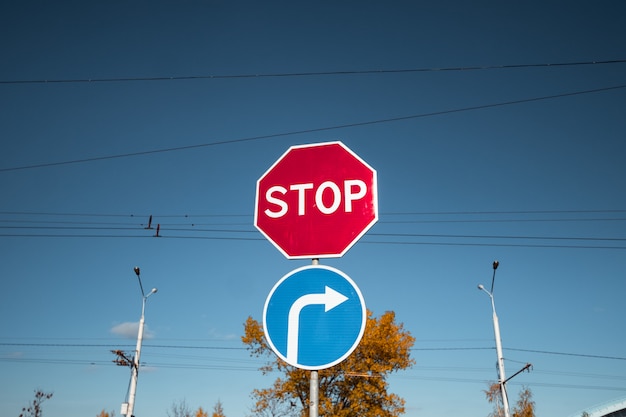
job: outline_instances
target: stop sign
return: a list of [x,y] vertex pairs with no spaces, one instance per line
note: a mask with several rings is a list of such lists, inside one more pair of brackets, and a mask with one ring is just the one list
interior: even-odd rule
[[290,147],[257,181],[254,224],[261,233],[289,259],[341,257],[378,219],[377,182],[376,171],[341,142],[328,142]]

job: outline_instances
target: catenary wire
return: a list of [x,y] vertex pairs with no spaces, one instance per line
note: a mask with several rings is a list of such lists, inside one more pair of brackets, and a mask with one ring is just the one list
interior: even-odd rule
[[[179,358],[181,362],[160,362],[156,361],[142,362],[142,366],[175,369],[258,372],[260,364],[252,365],[255,360],[249,357],[245,360],[227,359],[228,364],[224,365],[222,358],[195,356],[191,357],[152,352],[152,355],[168,358]],[[492,378],[469,378],[447,377],[440,375],[441,371],[460,372],[484,372],[487,368],[445,367],[426,367],[417,365],[411,372],[393,377],[399,379],[470,383],[489,383]],[[47,364],[53,365],[112,366],[112,361],[104,360],[85,359],[33,358],[6,358],[0,358],[0,362]],[[568,384],[552,382],[526,382],[527,385],[557,388],[578,389],[589,389],[611,391],[624,391],[624,386]],[[5,342],[0,344],[10,346],[21,345],[47,348],[54,347],[66,348],[71,347],[120,347],[120,345],[73,343],[11,343]],[[529,349],[508,348],[504,350],[514,350],[544,354],[574,356],[595,359],[626,360],[622,357]],[[590,378],[617,381],[624,380],[623,376],[539,370],[536,374],[557,375],[565,375],[569,377]],[[224,349],[224,347],[218,346],[164,345],[154,344],[144,344],[145,348],[188,349],[198,349],[207,350]],[[412,348],[411,351],[446,351],[469,350],[493,350],[495,347],[480,347],[476,348],[460,347],[441,347],[437,348]],[[241,347],[228,349],[242,351],[248,349]],[[220,365],[202,361],[220,361]],[[436,372],[437,376],[428,375],[428,372]],[[124,345],[131,350],[134,345]],[[520,384],[512,382],[515,386]]]
[[0,80],[0,84],[53,84],[86,83],[121,82],[158,81],[203,80],[257,78],[277,78],[296,77],[329,76],[364,75],[377,75],[407,73],[434,72],[460,72],[486,70],[519,69],[532,68],[550,68],[580,66],[621,64],[626,63],[626,59],[616,59],[612,60],[600,60],[567,62],[498,65],[468,66],[392,69],[349,70],[337,71],[298,72],[288,73],[269,73],[206,75],[186,75],[182,76],[130,77],[93,78],[71,79],[46,79],[24,80]]
[[[391,233],[371,232],[368,236],[401,237],[417,237],[440,238],[501,239],[542,240],[563,240],[586,241],[626,241],[626,238],[610,237],[593,237],[571,236],[532,236],[510,235],[478,235],[456,234],[435,234],[413,233]],[[85,231],[89,230],[110,231],[118,231],[122,230],[133,231],[137,231],[142,230],[135,227],[114,227],[92,226],[25,226],[21,225],[19,226],[0,226],[0,229],[21,230],[70,230]],[[208,229],[193,227],[187,227],[185,228],[170,228],[162,230],[177,232],[191,232],[196,233],[200,232],[219,233],[257,233],[257,230],[252,228],[246,230],[234,229]]]
[[[44,348],[53,347],[108,348],[132,348],[136,345],[127,344],[97,343],[66,343],[24,342],[0,342],[0,346],[21,347],[40,347]],[[510,351],[516,351],[552,355],[580,357],[583,358],[613,360],[626,361],[626,357],[568,352],[551,351],[534,349],[516,348],[507,347],[503,350]],[[144,343],[142,347],[149,348],[173,349],[212,350],[225,350],[238,351],[249,350],[245,347],[232,347],[218,346],[196,345],[180,345],[160,344]],[[413,347],[409,351],[438,351],[481,350],[494,350],[496,347],[447,347],[444,346],[440,347]]]
[[[397,216],[435,216],[439,217],[451,215],[465,216],[484,215],[495,216],[513,214],[524,215],[547,214],[609,214],[626,213],[626,210],[536,210],[532,211],[464,211],[452,212],[448,211],[430,212],[384,212],[380,214],[381,219],[376,223],[381,224],[451,223],[497,223],[560,222],[605,222],[610,221],[617,222],[626,221],[626,217],[605,217],[519,218],[470,218],[434,220],[430,219],[414,220],[410,219],[392,220],[390,219]],[[46,217],[103,217],[126,218],[133,221],[141,219],[145,220],[152,216],[146,214],[88,213],[15,211],[0,211],[0,216],[11,216],[0,219],[0,223],[17,224],[50,224],[127,226],[147,228],[147,223],[142,222],[136,223],[122,222],[75,220],[52,220]],[[176,214],[154,215],[154,219],[173,218],[183,218],[187,220],[194,218],[211,218],[215,219],[240,218],[252,219],[252,214],[217,214]],[[196,227],[201,226],[250,226],[253,221],[243,222],[225,221],[208,223],[190,222],[167,223],[159,221],[160,226]],[[32,216],[47,216],[35,221]],[[27,215],[29,219],[24,218]]]
[[[361,243],[368,244],[393,245],[411,245],[434,246],[453,246],[498,247],[534,248],[575,249],[592,249],[615,250],[626,250],[626,246],[588,245],[571,245],[523,244],[491,243],[435,242],[407,241],[378,241],[366,239]],[[186,240],[249,241],[266,241],[266,239],[259,237],[228,237],[206,236],[177,236],[161,235],[157,236],[149,235],[142,236],[136,235],[118,235],[76,234],[19,234],[1,233],[0,237],[15,238],[87,238],[91,239],[106,238],[125,239],[123,238],[138,239],[158,238],[161,239]]]
[[[25,211],[0,211],[0,216],[10,216],[9,220],[0,218],[0,223],[10,223],[0,228],[16,232],[0,234],[4,237],[41,238],[142,238],[155,237],[154,227],[150,228],[141,223],[141,229],[137,224],[97,221],[95,227],[86,222],[92,216],[99,219],[106,217],[116,218],[125,217],[134,221],[139,217],[147,219],[146,215],[138,216],[134,214],[103,213],[33,212]],[[377,244],[450,246],[531,247],[594,249],[626,249],[616,245],[599,245],[603,242],[623,242],[626,238],[594,236],[524,236],[505,234],[497,235],[391,233],[370,232],[364,239],[364,243]],[[174,223],[162,228],[159,237],[170,239],[235,240],[244,241],[263,241],[262,237],[251,237],[243,235],[258,232],[248,224],[239,224],[242,228],[224,227],[232,225],[222,223],[212,224],[218,228],[202,228],[195,224]],[[430,215],[444,216],[453,215],[461,216],[488,215],[492,219],[481,219],[485,221],[494,221],[499,214],[515,214],[532,215],[545,213],[560,214],[565,218],[556,220],[568,220],[568,214],[612,214],[626,212],[626,210],[613,209],[609,210],[536,210],[514,211],[451,211],[429,212],[394,212],[381,214],[382,218]],[[187,221],[197,217],[226,219],[232,217],[250,217],[250,215],[224,214],[167,214],[160,217],[183,218]],[[537,242],[504,244],[484,241],[505,240],[528,241],[594,242],[594,245],[553,244],[541,245]],[[68,220],[52,225],[48,217],[61,217]],[[76,216],[82,220],[72,225],[71,216]],[[392,237],[393,241],[384,241],[379,238]],[[28,221],[27,225],[20,223],[14,224],[12,220],[19,222]],[[429,241],[416,241],[415,238],[425,238]],[[466,239],[474,239],[476,242],[462,242]],[[45,230],[57,233],[37,233]],[[457,222],[468,220],[448,219]],[[431,240],[447,239],[447,242]],[[71,231],[74,233],[61,233],[61,231]],[[89,231],[96,231],[99,233],[85,233]],[[41,220],[35,220],[42,216],[46,217]],[[19,216],[19,220],[15,220],[15,216]],[[533,219],[517,219],[523,221]]]
[[[490,211],[435,211],[423,212],[419,211],[411,212],[385,212],[381,213],[382,216],[435,215],[481,215],[520,214],[576,214],[619,213],[626,213],[626,209],[607,209],[567,210],[521,210],[513,211],[509,210],[501,211],[494,210]],[[151,213],[145,214],[139,214],[131,213],[127,214],[115,213],[96,213],[74,212],[49,212],[27,211],[0,211],[0,215],[38,215],[61,216],[94,217],[115,217],[146,218],[151,215],[155,217],[184,218],[201,217],[252,217],[248,214],[205,213],[195,214],[155,214]]]
[[[606,237],[588,237],[572,236],[568,237],[560,236],[527,236],[505,235],[472,235],[450,234],[431,234],[409,233],[383,233],[371,232],[368,236],[398,237],[443,238],[482,239],[507,239],[530,240],[562,240],[585,241],[606,241],[625,242],[626,238]],[[59,226],[0,226],[0,229],[39,230],[76,230],[80,231],[93,230],[112,230],[117,231],[122,230],[137,231],[137,227],[91,227]],[[247,230],[225,229],[172,228],[165,230],[177,232],[189,232],[232,233],[236,234],[241,233],[258,233],[253,229]]]
[[[196,370],[202,370],[225,371],[230,372],[234,371],[259,372],[258,367],[249,366],[213,365],[191,364],[176,364],[153,362],[147,363],[143,362],[140,366],[152,366],[160,368]],[[97,366],[114,366],[107,361],[82,360],[78,359],[57,360],[53,359],[12,359],[0,358],[0,362],[34,363],[39,364],[66,365]],[[393,377],[399,379],[465,383],[481,384],[488,383],[492,380],[488,378],[465,378],[403,374]],[[624,387],[572,384],[537,382],[525,382],[523,385],[537,386],[553,388],[558,388],[613,391],[626,391]],[[516,385],[522,385],[514,381],[509,384]]]
[[[468,246],[491,247],[509,247],[532,248],[550,248],[573,249],[605,249],[626,250],[626,246],[574,245],[557,245],[535,244],[517,244],[495,243],[478,243],[444,242],[400,241],[380,241],[366,240],[361,243],[368,244],[395,245],[413,245],[436,246]],[[156,236],[115,235],[64,234],[0,234],[0,237],[27,238],[115,238],[119,239],[124,238],[138,239],[143,238],[151,238]],[[244,241],[265,241],[267,240],[259,237],[250,238],[240,237],[193,236],[170,236],[162,235],[157,238],[182,240],[183,239],[196,240],[215,240]]]
[[[568,218],[522,219],[508,218],[506,219],[467,219],[445,220],[379,220],[376,224],[405,224],[428,223],[487,223],[498,222],[502,223],[511,222],[577,222],[600,221],[626,221],[626,218]],[[111,222],[66,221],[44,220],[30,220],[0,219],[0,223],[17,224],[45,224],[78,225],[91,226],[95,225],[106,226],[127,226],[147,228],[145,223]],[[185,227],[189,229],[201,226],[250,226],[253,222],[223,222],[199,223],[195,222],[191,223],[170,223],[158,222],[162,226],[170,226]]]
[[166,148],[86,158],[53,162],[35,164],[4,168],[0,168],[0,173],[31,169],[91,162],[148,155],[162,153],[188,150],[214,146],[271,139],[282,137],[326,131],[358,127],[417,119],[478,110],[561,98],[616,90],[626,88],[626,84],[618,85],[593,89],[522,99],[444,110],[425,113],[359,122],[284,132],[211,142],[207,143]]

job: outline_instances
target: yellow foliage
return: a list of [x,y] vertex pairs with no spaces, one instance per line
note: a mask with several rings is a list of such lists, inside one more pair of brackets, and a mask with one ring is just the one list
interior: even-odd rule
[[[410,356],[410,350],[416,340],[395,319],[394,312],[387,312],[377,319],[368,311],[365,331],[361,341],[355,350],[347,359],[331,368],[318,371],[319,385],[319,415],[331,415],[335,417],[394,417],[403,413],[405,401],[397,395],[387,392],[386,376],[390,373],[411,367],[415,362]],[[271,388],[254,390],[253,396],[256,400],[254,411],[261,415],[284,415],[293,414],[293,407],[299,407],[302,415],[309,408],[310,372],[292,367],[275,356],[265,341],[263,329],[260,323],[249,317],[244,325],[245,334],[242,338],[253,356],[267,356],[272,359],[261,370],[266,371],[277,370],[286,374],[284,379],[278,378]]]
[[214,407],[212,415],[212,417],[225,417],[221,401],[218,400]]
[[[520,393],[516,404],[512,411],[512,417],[535,417],[535,404],[532,398],[532,391],[525,386]],[[499,383],[491,383],[489,389],[484,391],[484,392],[489,403],[493,403],[494,407],[493,412],[488,416],[493,417],[501,417],[505,415],[501,392]]]

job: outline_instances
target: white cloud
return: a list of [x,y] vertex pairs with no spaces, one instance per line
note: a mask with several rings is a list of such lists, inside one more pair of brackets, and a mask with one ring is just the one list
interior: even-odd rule
[[213,328],[212,328],[208,330],[208,335],[210,339],[222,340],[226,341],[235,340],[239,338],[241,336],[234,334],[226,334],[220,333],[217,329]]
[[[132,339],[136,339],[138,334],[139,324],[138,322],[125,322],[116,325],[111,328],[111,333],[127,338]],[[147,325],[144,325],[144,330],[143,339],[150,339],[154,337],[154,333],[149,329]]]
[[220,333],[217,329],[213,328],[210,328],[208,332],[209,339],[220,340],[228,341],[232,340],[236,340],[240,338],[241,336],[234,334],[233,333],[229,334]]
[[158,368],[155,366],[153,366],[142,364],[140,368],[141,372],[144,373],[150,372],[154,372],[158,371]]

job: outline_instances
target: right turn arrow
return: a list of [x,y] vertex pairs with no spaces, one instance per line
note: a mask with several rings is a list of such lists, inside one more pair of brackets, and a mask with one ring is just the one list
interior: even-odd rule
[[289,363],[297,363],[298,353],[299,315],[304,307],[311,305],[324,304],[326,313],[349,299],[349,298],[325,285],[325,292],[321,294],[306,294],[297,299],[290,308],[288,318],[287,343],[287,351],[286,358]]

